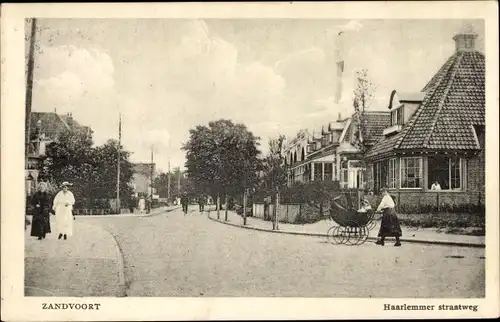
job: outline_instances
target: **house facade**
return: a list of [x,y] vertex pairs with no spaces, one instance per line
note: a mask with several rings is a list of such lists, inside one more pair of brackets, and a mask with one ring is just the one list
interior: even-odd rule
[[[297,137],[302,139],[292,141],[292,145],[286,150],[285,155],[288,156],[286,160],[289,170],[289,186],[295,182],[306,182],[318,180],[327,180],[338,181],[342,189],[364,189],[366,185],[365,174],[366,170],[362,160],[361,152],[356,144],[359,136],[357,115],[355,114],[343,120],[340,116],[336,121],[330,122],[327,126],[323,126],[321,132],[306,137],[299,134]],[[376,142],[381,135],[384,128],[389,124],[390,118],[389,112],[364,112],[367,137],[365,144],[370,146]],[[298,157],[294,159],[297,151]]]
[[91,127],[83,126],[73,119],[72,114],[61,115],[54,112],[30,112],[30,135],[27,155],[27,163],[25,166],[25,186],[27,195],[31,195],[34,188],[39,180],[39,174],[44,165],[41,162],[46,154],[46,148],[49,144],[58,140],[59,136],[62,132],[67,130],[72,131],[78,131],[92,135]]
[[[383,137],[367,152],[369,186],[377,192],[382,187],[386,186],[397,199],[397,204],[421,205],[446,204],[476,204],[484,202],[485,140],[485,59],[484,54],[477,51],[475,47],[476,34],[469,30],[463,30],[454,37],[456,51],[430,80],[420,93],[409,94],[392,92],[389,104],[390,124],[383,132]],[[437,185],[433,183],[438,183],[441,190],[433,190]]]
[[136,196],[143,195],[145,196],[156,192],[151,190],[152,176],[154,181],[156,166],[154,163],[136,163],[132,165],[133,169],[133,174],[132,181],[130,185]]

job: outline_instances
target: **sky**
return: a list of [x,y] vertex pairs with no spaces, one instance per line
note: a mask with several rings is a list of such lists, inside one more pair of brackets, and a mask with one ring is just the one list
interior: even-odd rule
[[[249,130],[261,138],[261,150],[266,153],[269,139],[284,134],[291,138],[301,129],[320,131],[322,126],[337,119],[339,112],[345,117],[352,113],[352,95],[355,71],[365,68],[376,89],[369,110],[386,110],[391,91],[419,92],[455,50],[453,38],[466,23],[478,34],[477,47],[484,52],[484,22],[480,20],[334,20],[308,19],[206,19],[202,20],[172,19],[41,19],[36,37],[38,50],[35,56],[35,78],[32,110],[72,114],[78,122],[93,128],[95,144],[101,144],[111,138],[117,138],[118,114],[122,113],[122,143],[134,162],[149,162],[154,148],[154,160],[160,170],[166,171],[170,160],[171,167],[184,166],[185,154],[180,148],[189,139],[189,129],[222,118],[245,124]],[[345,65],[341,103],[335,105],[333,97],[337,80],[335,52],[339,46]],[[335,35],[343,31],[341,46]]]

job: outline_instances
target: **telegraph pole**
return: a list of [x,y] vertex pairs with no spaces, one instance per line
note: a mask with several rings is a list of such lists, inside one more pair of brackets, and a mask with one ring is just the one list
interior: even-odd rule
[[119,214],[121,213],[120,196],[120,180],[121,160],[121,112],[119,115],[118,141],[118,148],[117,152],[118,156],[117,161],[117,180],[116,195],[116,199],[117,213]]
[[177,187],[178,194],[180,197],[180,182],[181,172],[180,167],[176,168],[178,169]]
[[34,73],[34,55],[35,47],[36,25],[36,18],[32,18],[31,31],[29,48],[27,70],[25,100],[25,127],[26,125],[25,134],[25,167],[28,168],[28,157],[30,140],[31,132],[30,134],[31,122],[32,93]]
[[170,202],[170,196],[171,182],[171,178],[170,165],[170,161],[169,160],[168,165],[167,182],[168,180],[167,187],[167,203]]
[[153,152],[154,147],[155,146],[151,145],[151,192],[150,190],[151,196],[150,196],[152,199],[153,191],[153,175],[154,169]]

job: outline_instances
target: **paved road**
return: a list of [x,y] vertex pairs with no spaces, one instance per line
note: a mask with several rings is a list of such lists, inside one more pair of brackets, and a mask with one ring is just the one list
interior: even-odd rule
[[187,217],[179,210],[150,217],[88,218],[89,222],[103,226],[114,234],[124,255],[127,296],[246,296],[251,297],[274,296],[339,297],[485,297],[485,270],[484,249],[458,248],[443,246],[404,245],[398,248],[389,243],[384,247],[369,243],[359,246],[330,245],[323,238],[275,234],[241,229],[214,222],[202,215],[192,206]]

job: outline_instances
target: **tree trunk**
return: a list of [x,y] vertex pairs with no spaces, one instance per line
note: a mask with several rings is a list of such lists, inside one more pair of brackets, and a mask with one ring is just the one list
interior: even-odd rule
[[228,196],[229,195],[225,194],[225,221],[228,221]]

